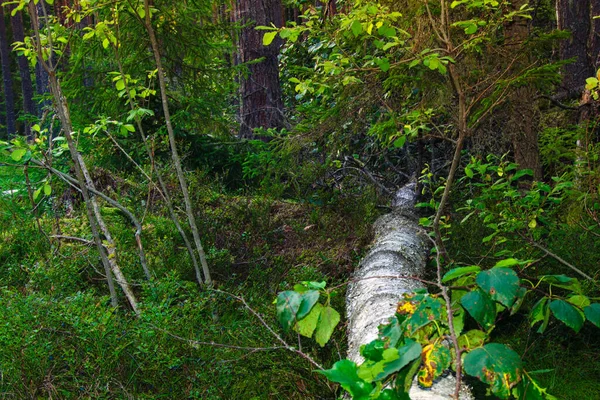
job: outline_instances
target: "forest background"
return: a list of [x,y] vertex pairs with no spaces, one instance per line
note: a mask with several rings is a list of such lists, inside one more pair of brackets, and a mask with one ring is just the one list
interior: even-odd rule
[[[541,276],[559,276],[548,286],[532,283],[531,291],[567,305],[568,316],[524,294],[515,312],[501,308],[489,337],[512,348],[547,391],[562,399],[600,399],[600,345],[597,277],[600,254],[600,184],[598,131],[600,0],[499,1],[494,0],[298,1],[265,0],[209,1],[2,0],[0,10],[0,55],[2,76],[0,102],[0,398],[200,398],[204,399],[337,398],[343,390],[315,371],[315,364],[329,368],[344,357],[346,347],[345,318],[322,344],[279,327],[273,299],[300,282],[327,282],[327,303],[343,314],[345,286],[372,239],[371,225],[377,217],[390,211],[390,198],[407,183],[416,183],[421,224],[436,244],[425,279],[435,279],[435,255],[441,255],[443,272],[474,265],[488,268],[509,259],[520,280],[534,282]],[[485,398],[486,386],[472,379],[476,398]],[[476,328],[482,322],[475,316],[466,322]]]

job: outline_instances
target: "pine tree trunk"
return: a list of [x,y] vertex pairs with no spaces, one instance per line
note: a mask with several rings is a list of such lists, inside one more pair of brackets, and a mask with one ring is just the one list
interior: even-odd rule
[[236,5],[235,20],[242,28],[239,33],[238,44],[239,62],[247,64],[248,74],[241,79],[240,86],[241,105],[240,110],[240,120],[241,124],[239,136],[245,138],[250,138],[254,137],[253,128],[283,128],[283,105],[279,78],[278,57],[281,40],[277,38],[268,46],[263,45],[263,40],[264,31],[256,31],[255,26],[271,26],[271,23],[280,28],[283,23],[283,11],[281,0],[238,0]]
[[10,65],[10,53],[9,42],[7,36],[5,23],[4,8],[1,1],[0,4],[0,57],[4,91],[4,98],[6,117],[6,129],[7,137],[13,136],[16,132],[16,120],[14,100],[13,84]]
[[[37,115],[36,108],[33,101],[33,88],[29,63],[26,57],[21,55],[22,56],[17,56],[17,60],[21,79],[23,110],[26,115]],[[23,14],[19,11],[13,16],[11,16],[11,24],[14,42],[24,42],[24,37]],[[25,125],[24,134],[31,140],[34,136],[31,130],[31,125],[28,121]],[[9,7],[11,13],[15,6],[14,5]]]
[[597,32],[592,31],[592,26],[596,26],[597,22],[592,19],[591,8],[592,4],[596,9],[600,8],[598,4],[598,0],[557,0],[556,7],[557,15],[558,29],[571,31],[571,36],[568,40],[563,40],[560,45],[560,58],[563,60],[575,58],[575,62],[565,66],[563,72],[563,90],[566,98],[574,98],[580,96],[584,87],[586,78],[594,75],[594,64],[597,57],[597,48],[595,54],[589,54],[590,38],[594,38],[593,42],[596,42],[595,36]]

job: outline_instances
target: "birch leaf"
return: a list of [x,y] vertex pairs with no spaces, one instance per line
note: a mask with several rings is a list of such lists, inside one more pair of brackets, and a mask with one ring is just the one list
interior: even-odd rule
[[320,315],[315,334],[315,339],[322,348],[329,340],[335,328],[340,320],[340,316],[338,312],[334,309],[328,306],[322,309]]

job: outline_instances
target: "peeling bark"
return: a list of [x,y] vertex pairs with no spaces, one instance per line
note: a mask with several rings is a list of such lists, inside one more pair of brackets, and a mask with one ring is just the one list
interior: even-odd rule
[[[359,352],[361,346],[377,338],[378,326],[385,323],[394,315],[398,303],[404,293],[410,293],[423,285],[415,279],[393,279],[392,276],[421,276],[425,268],[430,242],[425,233],[418,225],[418,219],[414,211],[414,206],[416,199],[415,186],[414,182],[400,189],[392,203],[393,211],[379,218],[374,227],[376,236],[371,249],[361,262],[347,293],[347,314],[349,323],[348,334],[348,358],[358,364],[364,361]],[[437,400],[453,398],[456,382],[455,377],[450,374],[435,383],[431,389],[424,390],[414,383],[409,395],[412,400]],[[460,399],[473,399],[468,389],[463,385]]]

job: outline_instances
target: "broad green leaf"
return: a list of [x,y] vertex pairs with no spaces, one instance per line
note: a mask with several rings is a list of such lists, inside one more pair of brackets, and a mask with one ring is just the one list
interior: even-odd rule
[[351,393],[353,397],[358,398],[369,395],[373,388],[373,386],[358,377],[357,372],[357,367],[355,363],[349,360],[344,359],[335,363],[331,369],[316,371],[327,377],[331,381],[339,384],[346,390]]
[[12,160],[17,162],[21,160],[26,153],[28,149],[20,148],[15,150],[11,153],[11,158]]
[[491,296],[492,299],[499,302],[509,308],[514,303],[519,287],[520,280],[515,271],[507,268],[494,268],[479,273],[476,279],[476,283],[487,293]]
[[435,344],[430,344],[424,347],[422,353],[422,360],[423,364],[418,374],[418,381],[421,386],[428,388],[432,386],[434,381],[440,377],[444,372],[445,370],[449,368],[452,357],[449,349],[439,342]]
[[314,290],[310,290],[301,294],[302,299],[300,306],[296,315],[296,320],[300,320],[307,316],[313,307],[317,302],[320,296],[319,292]]
[[583,309],[591,304],[591,303],[590,299],[586,296],[582,295],[571,295],[573,296],[569,296],[566,300],[570,303],[581,309]]
[[600,328],[600,303],[593,303],[584,309],[584,311],[585,317],[592,323],[599,328]]
[[[409,341],[406,345],[398,349],[397,348],[398,357],[384,366],[384,371],[376,377],[377,380],[381,380],[394,373],[400,370],[417,358],[421,355],[422,347],[418,342],[413,341]],[[392,349],[396,350],[395,348]]]
[[517,353],[503,344],[491,343],[469,352],[464,359],[463,364],[465,372],[470,375],[478,378],[485,383],[489,384],[492,392],[496,395],[502,398],[507,398],[510,396],[512,387],[519,383],[521,376],[522,361]]
[[458,337],[458,343],[461,349],[472,350],[479,347],[483,346],[485,342],[487,337],[486,333],[480,330],[471,330]]
[[488,329],[495,324],[496,312],[496,307],[494,302],[488,294],[478,289],[468,293],[461,298],[461,304],[478,323],[486,329]]
[[389,324],[383,324],[378,327],[379,332],[379,336],[386,342],[389,347],[395,347],[403,333],[398,319],[397,317],[391,317]]
[[554,300],[550,304],[550,308],[554,316],[576,332],[579,332],[584,323],[584,318],[581,312],[577,310],[574,306],[563,300],[558,299]]
[[[416,332],[419,329],[435,321],[442,319],[442,315],[445,313],[445,309],[441,299],[437,299],[429,296],[426,296],[420,301],[411,315],[407,317],[406,324],[406,330],[412,334]],[[408,301],[403,304],[412,304]]]
[[288,331],[292,325],[296,322],[296,316],[302,300],[302,295],[294,291],[286,291],[279,293],[276,304],[277,316],[280,323],[284,330],[284,331]]
[[42,189],[42,187],[41,187],[37,189],[36,189],[33,194],[33,197],[34,201],[37,200],[41,193]]
[[315,339],[322,348],[329,340],[335,328],[340,320],[340,316],[338,312],[334,309],[328,306],[322,308],[320,315],[315,334]]
[[481,271],[480,267],[476,265],[472,266],[462,267],[455,268],[449,271],[444,275],[442,279],[442,283],[444,283],[471,273]]
[[323,307],[320,303],[316,303],[309,313],[304,318],[296,322],[295,330],[302,335],[309,338],[312,337],[318,323]]
[[357,37],[361,32],[362,34],[363,29],[362,25],[358,20],[354,20],[351,25],[351,30],[354,36]]
[[43,187],[44,194],[47,196],[50,196],[52,189],[50,185],[49,184],[45,184]]
[[278,33],[277,31],[273,31],[271,32],[266,32],[263,37],[263,45],[265,46],[269,46],[273,41]]

